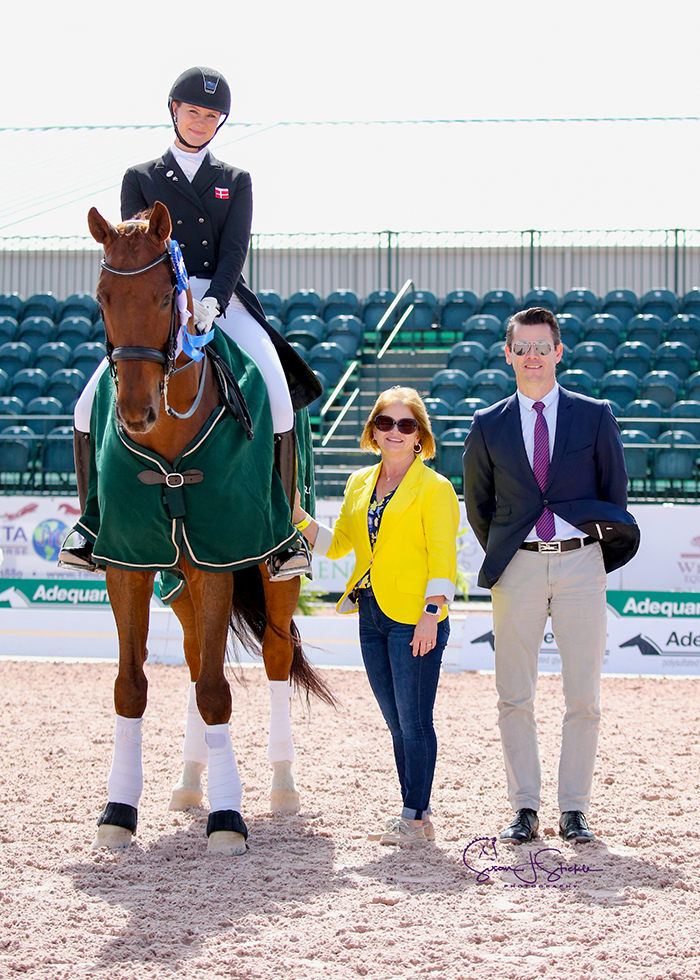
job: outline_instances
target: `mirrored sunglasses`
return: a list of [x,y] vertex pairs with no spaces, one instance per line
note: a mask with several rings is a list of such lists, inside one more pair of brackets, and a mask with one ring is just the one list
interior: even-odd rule
[[374,420],[374,424],[379,431],[384,432],[389,432],[396,426],[401,434],[409,435],[415,432],[418,427],[418,423],[416,419],[410,418],[404,418],[399,420],[395,420],[391,417],[386,415],[378,415]]
[[553,345],[547,342],[536,342],[514,341],[510,347],[512,354],[519,356],[523,356],[529,353],[532,348],[541,356],[547,356],[553,351]]

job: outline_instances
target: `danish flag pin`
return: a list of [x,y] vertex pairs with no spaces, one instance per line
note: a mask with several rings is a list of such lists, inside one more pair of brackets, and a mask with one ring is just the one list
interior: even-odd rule
[[215,198],[218,199],[225,200],[229,199],[229,188],[223,188],[215,187]]

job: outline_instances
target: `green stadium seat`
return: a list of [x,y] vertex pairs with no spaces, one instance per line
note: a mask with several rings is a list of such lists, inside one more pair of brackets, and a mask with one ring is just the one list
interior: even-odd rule
[[53,429],[47,436],[43,446],[42,457],[42,474],[45,476],[49,474],[59,474],[65,477],[73,474],[75,470],[73,451],[73,430],[71,426],[62,426]]
[[100,314],[93,324],[88,338],[90,342],[98,342],[105,343],[105,334],[104,323]]
[[491,315],[480,315],[470,317],[466,322],[464,328],[464,340],[471,341],[478,341],[487,349],[498,340],[504,341],[505,335],[505,331],[500,320],[496,317]]
[[[685,294],[680,304],[680,310],[681,314],[686,314],[700,316],[700,288],[694,287]],[[1,297],[0,302],[1,305]]]
[[668,410],[678,399],[678,395],[681,384],[679,377],[673,372],[666,370],[653,370],[642,378],[639,396],[641,398],[650,398],[658,402]]
[[[362,318],[365,325],[365,329],[369,331],[375,331],[387,309],[395,298],[395,292],[385,289],[381,289],[372,292],[367,298],[362,309]],[[395,313],[390,316],[384,328],[392,329],[395,323]]]
[[312,316],[318,316],[321,310],[323,301],[321,296],[314,290],[305,288],[297,291],[282,305],[281,317],[286,323],[290,323],[294,318],[305,315]]
[[551,313],[556,313],[559,305],[559,298],[553,290],[543,287],[539,287],[530,290],[523,298],[522,305],[522,309],[537,308],[541,308],[548,309]]
[[18,342],[8,342],[0,345],[0,368],[5,371],[8,376],[12,378],[17,371],[29,366],[32,360],[33,356],[32,350],[27,344]]
[[313,346],[309,351],[307,362],[313,371],[320,370],[325,374],[331,387],[337,385],[345,370],[345,354],[337,344],[322,342]]
[[513,293],[508,290],[497,289],[487,292],[484,296],[480,305],[479,314],[482,316],[489,315],[493,316],[502,323],[516,312],[516,299]]
[[4,370],[0,370],[0,396],[4,395],[7,389],[9,383],[9,379],[7,374]]
[[441,398],[433,397],[428,397],[423,400],[431,422],[433,434],[436,440],[443,433],[450,423],[446,418],[438,418],[438,416],[450,416],[452,413],[452,407],[448,402]]
[[[666,412],[659,403],[651,399],[634,399],[627,404],[623,413],[623,419],[630,419],[635,421],[624,421],[625,427],[641,431],[647,434],[654,441],[666,425],[661,422],[651,420],[665,417]],[[642,417],[645,421],[638,421]]]
[[95,322],[100,314],[99,307],[93,295],[85,292],[71,294],[60,306],[59,320],[75,316],[83,316]]
[[36,352],[41,345],[52,340],[55,330],[54,322],[45,316],[32,316],[22,320],[17,333],[17,341],[28,344],[31,349]]
[[635,398],[639,387],[639,378],[629,370],[618,370],[608,371],[601,380],[599,388],[599,397],[603,399],[611,399],[623,404]]
[[434,375],[430,385],[430,397],[441,399],[452,406],[468,395],[471,383],[469,377],[465,372],[455,369],[444,369],[439,371]]
[[360,314],[361,306],[360,301],[357,295],[353,290],[346,288],[341,288],[335,290],[329,294],[323,306],[321,315],[323,320],[327,322],[338,316],[351,316],[356,317]]
[[596,341],[602,343],[612,351],[622,341],[622,323],[618,318],[609,314],[595,314],[587,319],[584,323],[582,337],[582,341]]
[[45,397],[35,397],[26,404],[25,410],[26,416],[50,416],[50,418],[28,418],[25,423],[37,436],[45,436],[56,427],[55,416],[64,414],[63,407],[57,399]]
[[14,417],[24,415],[25,406],[21,399],[15,396],[5,395],[0,396],[0,417]]
[[55,371],[49,378],[48,385],[44,393],[48,397],[54,397],[59,400],[66,411],[70,411],[71,407],[82,391],[86,383],[86,379],[83,373],[77,370],[68,368]]
[[18,332],[18,322],[15,317],[4,315],[0,315],[0,343],[11,342],[16,339],[16,336]]
[[47,317],[51,322],[55,322],[58,318],[59,304],[57,298],[50,292],[33,294],[23,303],[21,313],[19,319],[21,323],[28,318],[38,316]]
[[560,328],[562,343],[573,349],[581,339],[583,331],[583,321],[577,316],[570,313],[559,313],[557,318]]
[[654,463],[654,477],[658,480],[691,480],[697,476],[697,461],[700,450],[696,437],[688,431],[677,429],[663,433],[659,436],[658,443],[666,448],[657,448]]
[[478,298],[473,291],[464,289],[450,291],[446,297],[440,313],[440,323],[443,330],[463,335],[465,325],[467,320],[477,312],[478,306]]
[[448,356],[447,367],[459,369],[463,371],[470,377],[483,367],[487,356],[487,351],[481,343],[474,341],[461,341],[454,345],[451,349]]
[[477,410],[488,407],[488,404],[483,398],[463,398],[453,406],[452,413],[453,417],[472,417]]
[[[346,335],[352,338],[354,351],[357,351],[362,345],[364,334],[364,326],[361,320],[356,315],[340,314],[332,318],[325,325],[322,339],[331,342],[333,342],[335,336],[339,337]],[[349,341],[345,342],[351,346]]]
[[68,367],[72,356],[72,349],[65,343],[53,341],[40,346],[36,353],[36,358],[34,364],[35,367],[45,371],[49,377],[55,371],[64,367]]
[[665,336],[666,341],[681,341],[687,344],[696,355],[700,346],[700,316],[685,313],[681,313],[673,317],[668,323]]
[[681,381],[686,380],[690,374],[694,355],[690,347],[682,341],[667,341],[658,346],[654,354],[653,366],[656,371],[671,371],[678,376]]
[[263,289],[256,292],[266,317],[274,316],[281,319],[281,312],[283,304],[281,297],[275,290],[269,289]]
[[399,319],[411,303],[415,307],[405,322],[403,329],[421,333],[431,330],[438,315],[439,305],[435,296],[431,291],[419,289],[408,293],[401,300],[397,309],[397,315]]
[[653,289],[644,294],[640,300],[639,308],[640,314],[651,314],[658,315],[664,323],[668,322],[678,311],[678,300],[675,293],[667,289]]
[[[679,420],[672,423],[669,421],[668,428],[671,432],[677,429],[683,429],[692,432],[695,437],[700,441],[700,400],[680,400],[672,405],[668,412],[669,420],[674,419]],[[694,424],[688,421],[688,419],[697,419],[699,424]]]
[[579,288],[568,291],[562,298],[558,313],[571,313],[575,315],[584,322],[590,317],[598,312],[599,304],[597,296],[590,290],[582,288]]
[[512,370],[505,360],[505,339],[498,339],[489,348],[486,360],[482,367],[490,369],[497,368],[508,373]]
[[87,379],[91,377],[95,370],[105,357],[106,351],[103,344],[95,342],[87,342],[77,346],[73,352],[70,367],[81,371]]
[[649,371],[653,355],[652,349],[646,344],[640,341],[625,341],[617,346],[613,354],[614,368],[629,370],[641,377]]
[[631,342],[638,341],[645,343],[653,350],[661,343],[665,326],[661,318],[653,314],[638,314],[631,318],[627,325],[626,334],[626,339]]
[[648,434],[641,430],[635,429],[623,429],[621,435],[628,479],[635,480],[646,480],[649,472],[650,451],[647,447],[651,444],[652,440]]
[[616,316],[625,328],[631,318],[637,313],[639,305],[639,300],[636,294],[632,290],[626,289],[616,289],[607,293],[602,302],[601,312],[607,314]]
[[464,444],[470,429],[466,428],[451,428],[443,432],[438,441],[437,466],[438,470],[445,476],[460,483],[463,478],[463,464],[462,459],[464,451]]
[[320,317],[312,315],[301,315],[296,317],[288,323],[284,333],[285,339],[289,342],[293,341],[301,344],[308,350],[322,341],[324,332],[324,324]]
[[0,472],[3,476],[2,485],[10,484],[27,485],[31,477],[30,465],[34,457],[36,445],[36,439],[33,432],[27,426],[15,425],[4,428],[0,433]]
[[484,399],[490,405],[506,397],[515,387],[515,381],[505,371],[497,369],[485,369],[477,372],[472,379],[471,397]]
[[572,352],[569,363],[574,370],[581,369],[589,372],[593,378],[597,380],[601,379],[606,372],[611,355],[609,349],[605,344],[594,341],[587,341],[577,344]]
[[19,321],[23,304],[23,302],[19,294],[15,292],[13,293],[4,293],[0,294],[0,316],[8,316],[13,318],[17,321]]
[[567,370],[560,373],[557,378],[559,384],[568,390],[589,396],[593,395],[595,384],[594,377],[586,370],[579,369],[577,370]]
[[55,334],[52,339],[58,342],[66,343],[71,348],[75,347],[82,343],[88,342],[93,332],[93,324],[88,318],[80,316],[75,317],[68,317],[64,319],[58,324]]
[[48,375],[43,370],[34,368],[26,368],[17,372],[12,381],[9,394],[22,400],[25,405],[33,399],[43,396],[48,383]]

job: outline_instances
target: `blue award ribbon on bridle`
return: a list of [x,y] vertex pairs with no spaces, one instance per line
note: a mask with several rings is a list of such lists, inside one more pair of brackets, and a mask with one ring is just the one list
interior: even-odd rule
[[214,328],[203,334],[192,334],[187,331],[187,325],[191,314],[187,306],[187,291],[189,287],[189,278],[179,244],[176,240],[171,239],[170,244],[171,263],[176,280],[177,290],[177,305],[180,317],[180,327],[178,339],[178,347],[182,349],[186,355],[195,361],[200,361],[205,355],[202,349],[214,338],[215,332]]

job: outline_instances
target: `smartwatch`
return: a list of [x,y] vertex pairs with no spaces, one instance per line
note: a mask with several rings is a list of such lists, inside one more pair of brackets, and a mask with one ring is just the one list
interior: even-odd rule
[[440,608],[437,604],[433,603],[427,603],[424,605],[423,612],[432,616],[438,616],[440,613]]

